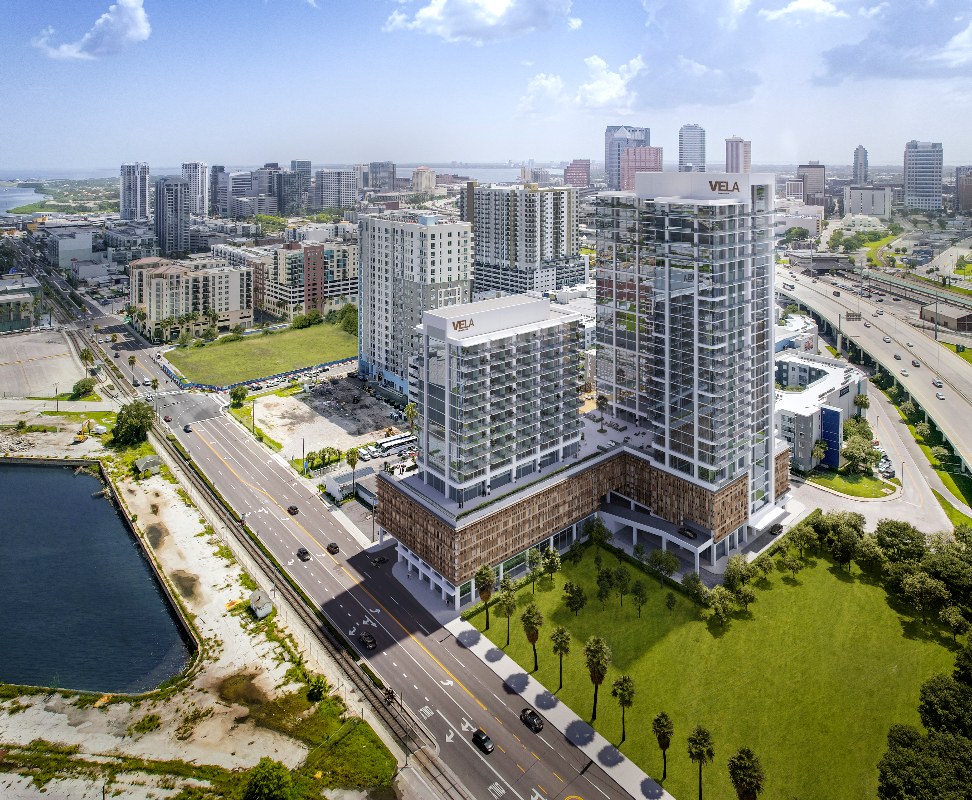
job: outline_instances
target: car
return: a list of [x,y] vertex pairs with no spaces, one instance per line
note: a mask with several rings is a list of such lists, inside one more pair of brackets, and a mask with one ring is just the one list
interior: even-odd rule
[[141,385],[139,381],[140,380],[134,379],[132,385],[137,388],[138,387]]
[[340,549],[338,543],[332,542],[327,545],[327,549],[328,553],[334,555],[338,553]]
[[388,559],[384,556],[376,556],[371,559],[372,566],[378,567],[386,563],[387,563]]
[[298,559],[304,562],[309,561],[311,557],[309,552],[305,547],[301,547],[296,551],[296,555]]
[[945,395],[941,392],[937,392],[936,394],[936,398],[940,400],[944,400],[945,399]]
[[531,708],[524,708],[520,714],[520,719],[529,729],[535,733],[538,733],[543,730],[544,725],[543,721],[537,713]]
[[192,432],[192,428],[190,424],[185,424],[183,427],[183,431],[186,433]]
[[290,505],[287,510],[290,515],[294,516],[298,514],[299,510],[297,506],[295,505]]
[[909,373],[907,369],[902,369],[900,372],[901,375],[905,377],[909,377]]
[[920,368],[921,365],[919,361],[912,359],[911,363],[913,367]]
[[864,321],[864,327],[868,328],[872,327],[870,322]]
[[367,650],[373,650],[376,648],[377,644],[375,637],[369,632],[365,631],[358,636],[359,643]]
[[900,297],[894,296],[896,297],[892,297],[892,300],[896,302],[898,302],[902,299]]
[[120,353],[116,351],[114,354],[114,358],[116,358],[116,359],[120,357]]
[[914,347],[914,344],[911,342],[909,341],[905,344],[909,347]]
[[895,360],[902,360],[902,356],[900,354],[896,353],[893,356]]
[[879,316],[878,312],[876,311],[874,312],[872,312],[872,317],[876,317]]
[[841,292],[837,290],[835,290],[831,293],[836,297],[840,297],[841,296]]
[[940,379],[936,378],[932,380],[932,384],[937,388],[941,388],[943,387],[943,383]]
[[877,299],[876,297],[876,302],[881,303],[885,302],[883,297],[878,297]]
[[165,422],[170,422],[173,420],[172,419],[171,415],[165,415],[163,418]]
[[882,309],[878,309],[877,312],[877,313],[879,316],[884,315],[884,311]]
[[491,739],[481,727],[472,734],[472,741],[483,753],[488,754],[492,753],[494,749],[494,745]]
[[886,335],[886,336],[883,337],[883,341],[886,343],[891,343],[892,341],[891,337]]

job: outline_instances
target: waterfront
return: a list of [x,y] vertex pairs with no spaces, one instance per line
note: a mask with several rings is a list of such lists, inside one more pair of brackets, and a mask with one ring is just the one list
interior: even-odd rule
[[36,192],[32,189],[27,189],[16,187],[0,186],[0,214],[5,213],[10,209],[33,203],[44,201],[45,196]]
[[183,670],[191,656],[186,637],[144,553],[108,499],[96,496],[103,487],[98,477],[85,473],[75,474],[70,468],[39,464],[0,464],[0,519],[5,520],[0,535],[0,584],[4,590],[4,636],[0,638],[0,682],[115,693],[147,692]]

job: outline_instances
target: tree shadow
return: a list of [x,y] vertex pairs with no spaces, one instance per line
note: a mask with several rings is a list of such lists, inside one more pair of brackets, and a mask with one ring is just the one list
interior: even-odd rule
[[476,630],[467,630],[460,633],[456,638],[457,642],[462,646],[470,650],[475,645],[483,638],[483,634]]
[[485,659],[490,662],[493,663],[500,661],[505,654],[504,651],[496,647],[492,647],[485,653]]
[[618,746],[608,744],[598,752],[597,757],[598,762],[603,766],[610,767],[616,766],[624,761],[626,757],[619,751]]
[[781,575],[781,582],[793,587],[801,586],[802,584],[799,580],[792,576],[793,575],[788,573]]
[[646,800],[656,800],[664,796],[664,789],[658,784],[651,779],[646,777],[642,782],[640,786],[640,797]]
[[828,567],[828,572],[839,580],[845,583],[852,583],[856,582],[854,575],[849,571],[838,565],[834,564]]
[[536,697],[535,702],[535,706],[543,710],[549,710],[557,706],[561,702],[549,691],[545,690]]
[[589,724],[579,719],[571,722],[567,727],[564,733],[566,737],[574,746],[579,747],[589,744],[594,740],[595,734],[594,728]]
[[728,631],[729,627],[729,623],[720,623],[718,619],[713,615],[711,615],[705,620],[708,631],[712,637],[718,639],[723,637]]
[[517,673],[506,678],[503,685],[505,691],[512,694],[520,694],[525,691],[529,683],[529,676],[525,673]]

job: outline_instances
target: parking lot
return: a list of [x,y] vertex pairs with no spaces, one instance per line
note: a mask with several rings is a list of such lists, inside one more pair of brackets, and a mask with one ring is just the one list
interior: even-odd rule
[[53,397],[56,389],[62,393],[70,390],[74,383],[86,375],[86,370],[72,350],[65,333],[56,331],[36,331],[0,336],[0,389],[3,397]]

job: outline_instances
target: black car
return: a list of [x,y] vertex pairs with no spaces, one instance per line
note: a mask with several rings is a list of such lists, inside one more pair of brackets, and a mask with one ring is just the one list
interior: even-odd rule
[[914,359],[911,362],[911,363],[913,367],[919,367],[921,366],[920,362]]
[[494,745],[491,739],[483,729],[477,729],[472,735],[472,741],[480,750],[486,754],[492,753],[494,749]]
[[387,558],[383,556],[376,556],[371,559],[372,566],[378,567],[386,563],[387,563]]
[[292,505],[287,508],[289,515],[297,515],[299,511],[298,507],[296,505]]
[[305,562],[310,560],[310,553],[306,548],[302,547],[297,550],[296,554],[298,559]]
[[373,650],[376,648],[377,644],[375,637],[369,632],[365,631],[360,634],[358,638],[359,643],[367,650]]
[[339,546],[336,542],[332,542],[327,545],[327,550],[330,554],[334,555],[339,552]]
[[187,424],[183,426],[183,431],[187,433],[192,432],[192,430],[191,425]]
[[526,708],[521,711],[520,716],[521,721],[534,733],[538,733],[543,730],[544,724],[539,715],[531,708]]

